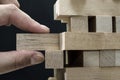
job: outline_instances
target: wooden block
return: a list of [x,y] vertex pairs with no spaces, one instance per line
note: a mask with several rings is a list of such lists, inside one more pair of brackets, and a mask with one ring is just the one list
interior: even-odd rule
[[115,66],[120,66],[120,50],[115,50]]
[[89,68],[88,66],[88,68],[86,67],[84,68],[66,68],[66,80],[119,80],[120,78],[120,68],[113,67],[109,68],[103,68],[93,67]]
[[[116,33],[120,33],[120,16],[117,16],[115,17],[116,21],[115,19],[115,25],[117,26],[114,26]],[[120,50],[116,50],[115,53],[115,60],[116,58],[115,63],[116,66],[120,66]]]
[[59,34],[17,34],[17,50],[59,50]]
[[88,32],[88,17],[86,16],[78,16],[74,17],[71,17],[71,32]]
[[64,77],[65,70],[63,69],[54,69],[54,77],[58,80],[65,80]]
[[54,50],[50,51],[52,50],[47,50],[45,54],[45,67],[48,69],[62,69],[64,66],[64,57],[63,54],[64,56],[63,51],[59,50]]
[[49,77],[48,80],[58,80],[54,77]]
[[[89,29],[88,29],[88,16],[73,16],[71,17],[71,32],[88,32]],[[90,66],[99,66],[99,53],[97,51],[83,51],[83,66],[86,67],[88,66],[90,67]],[[93,23],[92,23],[93,24]],[[96,52],[97,52],[97,53]],[[80,60],[80,59],[79,59]],[[94,59],[95,59],[95,60]],[[79,62],[80,62],[80,61]]]
[[57,5],[58,3],[57,1],[56,4],[54,6],[54,20],[61,20],[61,17],[60,19],[56,13],[58,12],[56,8],[59,6]]
[[92,66],[96,67],[94,66],[99,66],[99,52],[97,51],[84,51],[84,55],[83,53],[84,57],[83,55],[84,58],[83,62],[84,60],[84,67],[94,67]]
[[108,50],[113,49],[111,50],[116,49],[120,49],[120,33],[83,33],[75,32],[77,33],[73,32],[65,32],[61,34],[60,37],[61,41],[60,39],[61,49],[62,50]]
[[[103,32],[107,33],[110,32],[112,33],[112,17],[110,16],[96,16],[96,32]],[[100,51],[100,65],[101,67],[108,66],[115,66],[115,54],[114,50],[111,50],[107,51]]]
[[116,33],[120,33],[120,16],[117,16],[115,17],[116,19],[115,23],[116,27],[115,25],[116,29],[115,27],[116,30]]
[[106,32],[104,33],[108,32],[106,33],[112,33],[112,17],[110,16],[96,16],[96,32]]
[[119,16],[120,14],[120,1],[118,0],[75,0],[77,1],[71,0],[57,0],[56,4],[54,4],[58,6],[55,6],[56,12],[55,10],[55,15],[56,13],[57,17],[63,17],[78,16],[82,16],[80,15],[85,16],[89,16],[104,15]]
[[56,5],[57,3],[56,1],[56,4],[54,6],[54,20],[61,20],[62,23],[68,23],[69,22],[69,18],[67,17],[68,18],[64,17],[58,17],[57,13],[56,15],[57,9],[55,8],[60,6]]
[[[72,17],[70,17],[70,28],[71,28],[71,32],[88,32],[88,17],[87,16],[72,16]],[[68,55],[69,56],[68,58],[69,60],[68,61],[69,61],[69,66],[72,66],[73,67],[73,66],[76,67],[77,66],[78,67],[79,66],[80,67],[80,66],[83,66],[83,62],[84,60],[83,59],[85,59],[83,57],[84,54],[83,55],[81,55],[82,53],[81,52],[77,52],[77,51],[69,51],[69,55]],[[73,54],[75,56],[74,54],[77,54],[77,56],[74,59]],[[84,52],[83,52],[84,53]],[[73,53],[74,53],[74,54]],[[80,55],[79,54],[80,54]],[[79,57],[78,57],[79,56]],[[81,57],[82,57],[82,58]],[[82,62],[82,63],[81,63]]]
[[106,67],[115,66],[115,51],[113,50],[108,50],[110,51],[105,50],[104,51],[100,51],[100,66],[103,67],[108,66]]

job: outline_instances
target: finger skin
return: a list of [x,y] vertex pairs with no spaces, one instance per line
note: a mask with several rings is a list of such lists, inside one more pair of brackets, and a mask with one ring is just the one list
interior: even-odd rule
[[28,15],[24,12],[22,11],[13,4],[7,4],[5,5],[0,5],[0,26],[3,25],[7,25],[12,24],[16,26],[18,28],[22,30],[36,33],[49,33],[50,32],[49,28],[45,26],[40,24],[36,21],[34,20]]
[[4,52],[0,52],[0,74],[8,73],[9,72],[19,69],[29,66],[41,63],[44,61],[44,57],[40,52],[32,51],[26,51],[22,50],[24,51],[16,51]]
[[32,18],[22,11],[15,6],[13,4],[12,8],[13,6],[13,10],[11,11],[13,11],[10,15],[10,23],[14,24],[15,26],[19,26],[17,27],[23,30],[31,32],[35,32],[40,33],[38,32],[44,33],[49,32],[49,29],[45,26],[40,24],[34,20]]
[[0,0],[0,4],[14,4],[18,7],[20,7],[20,5],[18,1],[19,0]]
[[[40,33],[47,33],[49,32],[49,28],[48,28],[45,26],[40,24],[34,20],[28,15],[24,12],[22,11],[13,4],[3,4],[5,5],[0,5],[0,26],[3,25],[7,25],[12,24],[19,28],[20,29],[31,32]],[[9,52],[0,52],[0,74],[6,73],[19,69],[29,66],[37,64],[42,62],[44,59],[43,55],[37,52],[33,51],[13,51]]]

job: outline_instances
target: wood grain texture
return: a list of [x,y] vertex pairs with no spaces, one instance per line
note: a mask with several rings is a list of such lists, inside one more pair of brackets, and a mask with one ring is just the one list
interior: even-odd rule
[[59,48],[59,34],[17,34],[17,50],[58,50]]
[[[112,33],[113,30],[112,25],[112,16],[96,16],[96,32],[101,32],[108,33]],[[106,51],[104,50],[105,51],[100,51],[100,65],[101,67],[110,66],[115,66],[115,51],[113,50]],[[110,39],[110,38],[109,37],[109,39]],[[114,41],[114,43],[115,43],[115,42]],[[97,44],[97,43],[96,42],[96,44]]]
[[88,17],[86,16],[75,16],[77,17],[73,17],[69,18],[71,19],[71,32],[88,32]]
[[120,49],[120,33],[83,33],[75,32],[77,33],[73,32],[65,32],[61,34],[60,37],[61,41],[60,39],[60,44],[62,44],[61,49],[62,50],[104,50],[108,49],[106,50],[115,49]]
[[115,66],[120,66],[120,50],[115,50]]
[[84,61],[83,59],[84,63],[83,62],[84,66],[85,67],[94,67],[92,66],[96,67],[99,66],[99,52],[97,51],[84,51],[83,53],[84,57]]
[[[89,24],[88,20],[88,16],[72,16],[71,19],[71,32],[88,32],[89,31],[88,26],[88,22]],[[85,67],[87,67],[90,66],[88,67],[93,66],[99,66],[99,53],[96,51],[83,51],[83,66]],[[79,59],[77,60],[82,60],[80,59]]]
[[102,50],[104,51],[100,51],[100,67],[110,67],[113,66],[111,67],[115,66],[115,50]]
[[96,16],[96,32],[101,32],[108,33],[112,33],[112,16]]
[[90,68],[86,67],[88,68],[66,68],[66,80],[119,80],[120,78],[120,68],[113,67],[109,68],[100,68],[94,67]]
[[120,1],[118,0],[75,0],[77,1],[71,0],[57,0],[56,4],[54,4],[58,6],[55,6],[56,12],[55,10],[55,15],[56,13],[57,17],[61,18],[59,17],[63,17],[78,16],[82,16],[80,15],[84,16],[82,15],[86,16],[90,16],[103,15],[119,16],[120,14]]
[[45,54],[45,68],[48,69],[62,69],[64,66],[64,56],[63,51],[59,50],[47,50]]
[[[88,32],[88,17],[86,16],[73,16],[71,17],[70,18],[70,26],[71,32]],[[77,67],[80,66],[78,67],[83,66],[84,62],[82,62],[86,60],[83,60],[87,58],[83,58],[84,54],[84,50],[83,52],[80,51],[68,51],[69,53],[68,57],[69,55],[68,59],[70,67],[71,66]],[[74,57],[76,53],[77,55],[74,59],[73,55]],[[83,53],[83,56],[82,54]],[[87,55],[86,54],[86,56],[87,56]],[[79,56],[79,57],[78,58],[78,56]]]

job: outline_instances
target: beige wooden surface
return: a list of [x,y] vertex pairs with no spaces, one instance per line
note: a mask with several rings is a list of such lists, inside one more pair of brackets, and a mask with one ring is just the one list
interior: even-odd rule
[[[71,19],[71,23],[70,28],[71,26],[71,32],[82,32],[87,33],[89,31],[88,22],[89,24],[88,20],[89,22],[88,17],[89,16],[76,16],[69,18]],[[90,66],[88,67],[93,66],[99,66],[99,53],[96,51],[83,51],[83,66],[85,67],[87,67]],[[94,24],[93,22],[92,24]],[[79,60],[81,60],[80,58]],[[79,43],[80,45],[80,42]]]
[[17,50],[59,50],[59,34],[17,34]]
[[83,59],[84,63],[83,62],[84,65],[82,66],[87,67],[95,67],[99,66],[99,52],[97,51],[84,51],[83,54],[84,56],[83,57],[84,61]]
[[100,51],[100,67],[111,67],[111,66],[115,67],[115,54],[116,56],[115,50],[102,50],[104,51]]
[[[115,19],[115,24],[116,26],[115,27],[116,33],[120,33],[120,16],[116,16],[115,18],[116,20]],[[115,64],[116,66],[120,66],[120,50],[116,50],[115,53],[116,53],[115,58]]]
[[[112,16],[96,16],[96,32],[101,32],[108,33],[112,33],[113,29],[112,24]],[[100,51],[100,66],[102,67],[107,66],[111,67],[109,66],[115,66],[115,51],[113,50],[106,50],[108,51],[104,50],[102,51]],[[109,39],[111,39],[110,37]],[[115,43],[114,41],[113,43]],[[97,44],[97,43],[96,42],[96,44]],[[112,46],[112,45],[111,44],[111,46]]]
[[120,78],[120,68],[113,67],[109,68],[102,68],[96,67],[88,68],[90,67],[87,67],[83,68],[66,68],[66,80],[119,80]]
[[88,17],[86,16],[78,16],[74,17],[71,17],[70,20],[71,20],[70,22],[71,26],[70,24],[71,28],[71,32],[88,32]]
[[48,69],[62,69],[64,66],[64,56],[63,51],[59,50],[47,50],[45,54],[45,68]]
[[60,43],[62,44],[61,49],[62,50],[99,50],[114,49],[120,49],[120,33],[85,33],[69,32],[65,32],[61,34],[61,39]]
[[89,16],[104,15],[119,16],[120,14],[120,1],[118,0],[75,0],[77,1],[71,0],[57,0],[55,8],[55,13],[56,17],[62,18],[62,17],[77,16],[83,15],[85,16]]

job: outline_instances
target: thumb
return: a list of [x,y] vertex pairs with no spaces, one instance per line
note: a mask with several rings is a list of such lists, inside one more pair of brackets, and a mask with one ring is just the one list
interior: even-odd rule
[[9,72],[19,69],[29,66],[34,65],[40,63],[44,61],[44,57],[40,52],[32,51],[11,51],[9,52],[0,52],[0,74],[8,73]]

